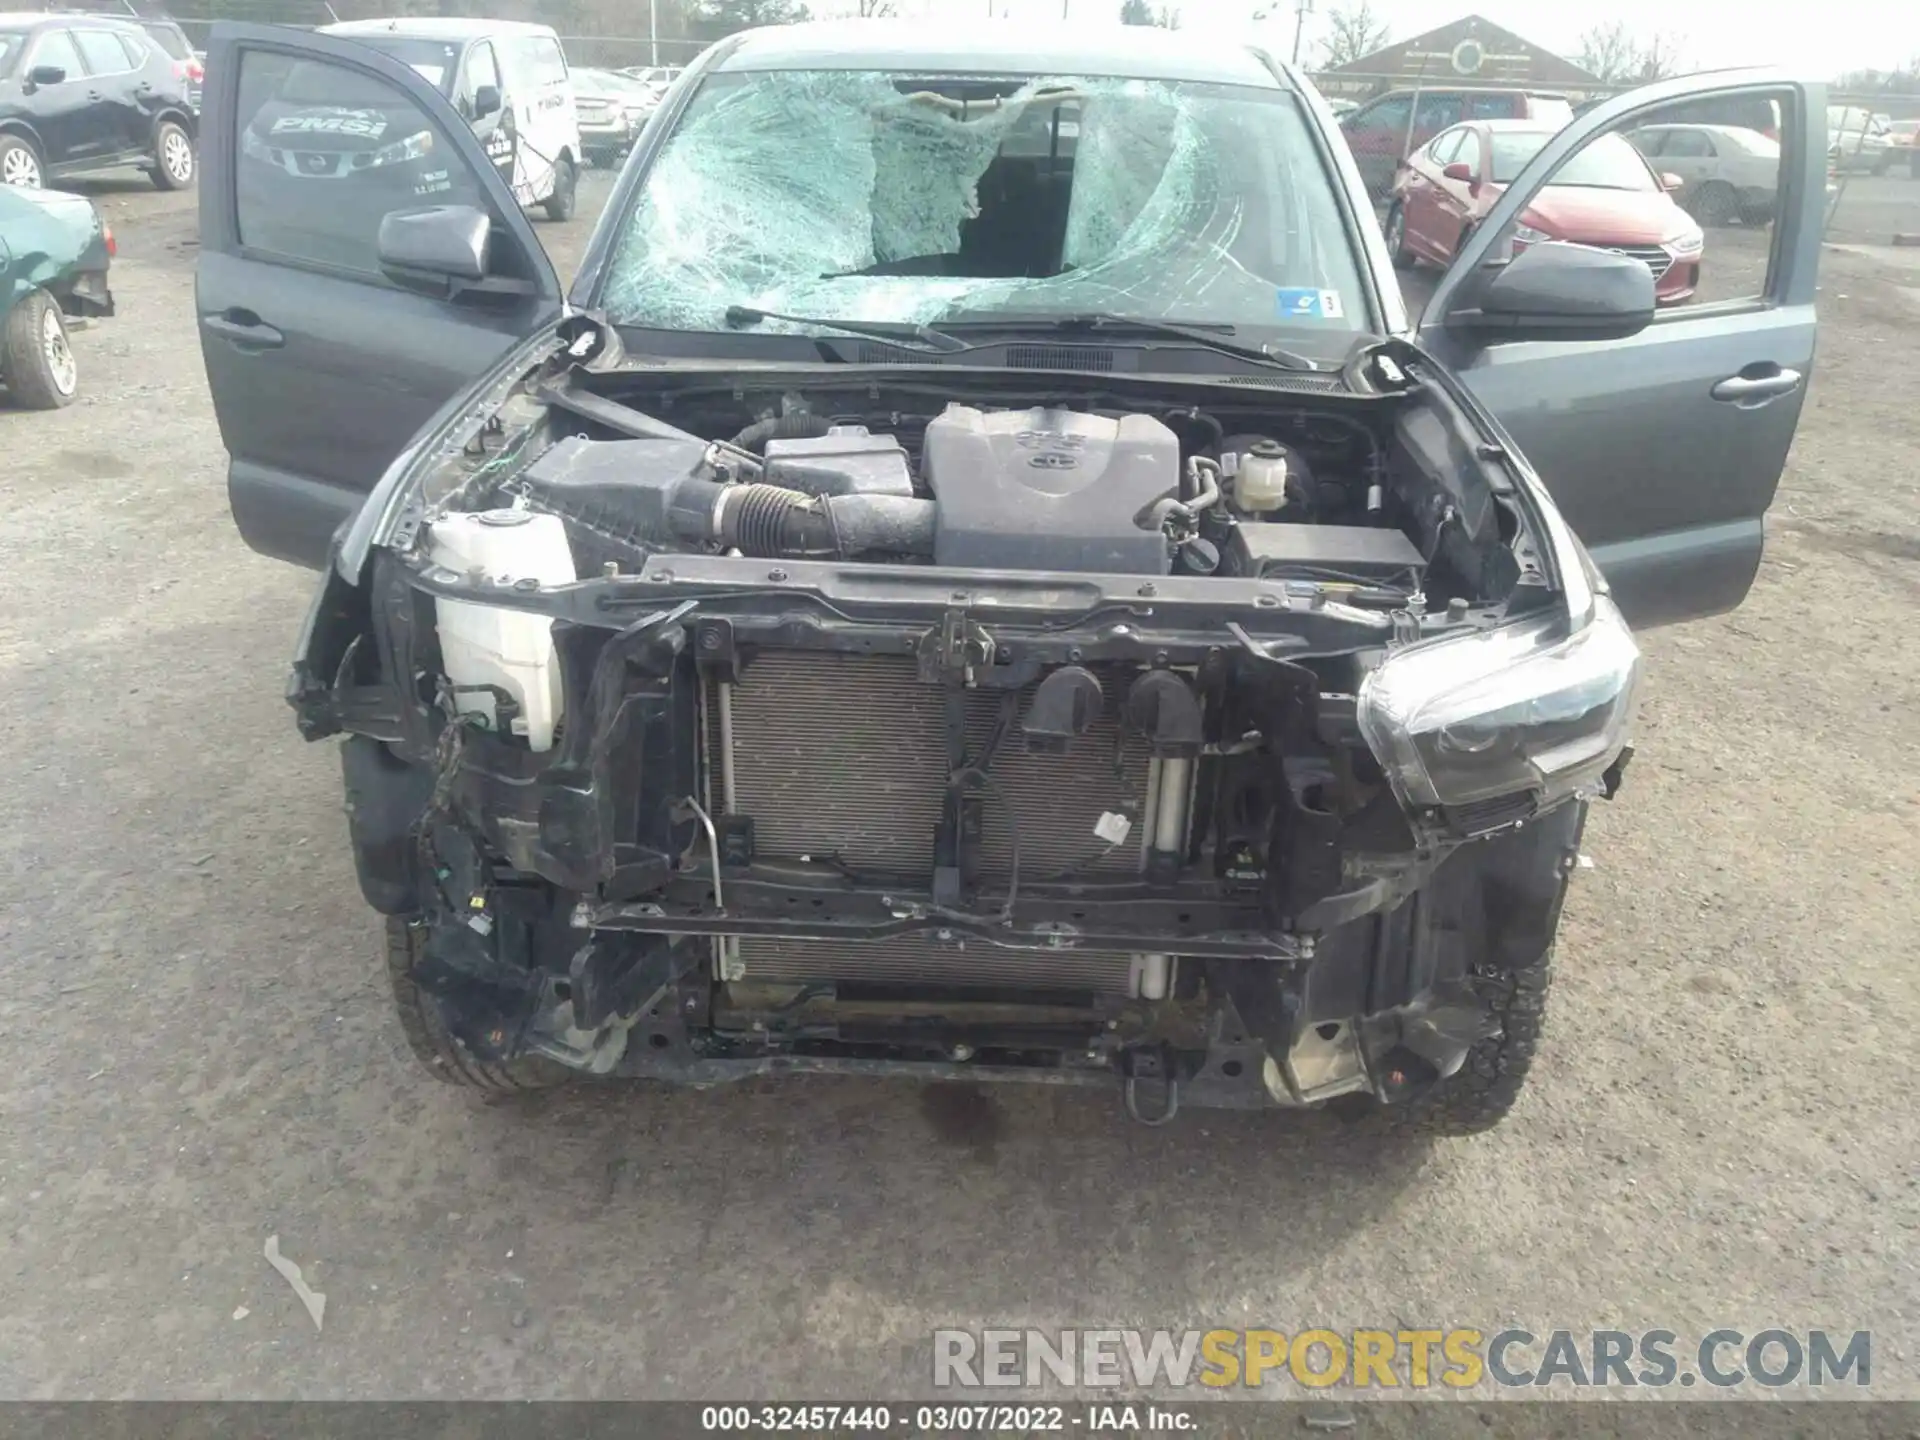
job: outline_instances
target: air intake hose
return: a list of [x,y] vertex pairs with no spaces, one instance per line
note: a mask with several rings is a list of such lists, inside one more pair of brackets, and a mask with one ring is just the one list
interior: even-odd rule
[[932,555],[937,511],[935,501],[916,497],[868,494],[817,497],[769,484],[723,485],[690,475],[672,484],[664,508],[667,527],[680,540],[736,547],[747,555],[772,558],[848,558],[867,553],[925,556]]
[[774,438],[814,438],[826,436],[831,428],[831,421],[804,411],[761,420],[745,428],[732,438],[732,445],[756,454],[763,454],[766,443]]

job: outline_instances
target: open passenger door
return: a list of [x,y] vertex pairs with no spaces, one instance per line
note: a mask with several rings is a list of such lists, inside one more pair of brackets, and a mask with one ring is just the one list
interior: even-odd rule
[[[1815,349],[1815,282],[1825,203],[1825,88],[1768,71],[1728,71],[1655,84],[1615,98],[1582,115],[1550,140],[1514,179],[1440,281],[1417,327],[1422,345],[1447,364],[1517,442],[1602,570],[1628,620],[1643,627],[1717,613],[1738,605],[1754,578],[1761,554],[1764,515],[1773,498],[1801,411]],[[1596,143],[1617,147],[1678,109],[1748,114],[1756,101],[1776,101],[1780,115],[1777,182],[1770,190],[1750,181],[1730,216],[1695,205],[1703,247],[1690,253],[1685,244],[1586,242],[1642,258],[1660,281],[1675,264],[1695,266],[1699,284],[1629,332],[1602,339],[1554,338],[1547,324],[1528,330],[1487,304],[1489,292],[1518,253],[1549,240],[1544,216],[1612,202],[1588,190],[1595,165],[1580,163]],[[1656,186],[1674,193],[1678,177],[1661,177],[1657,158],[1648,164]]]
[[333,534],[357,510],[383,473],[440,410],[563,312],[560,281],[524,214],[455,107],[417,71],[352,40],[266,26],[222,23],[210,32],[201,149],[203,163],[196,301],[205,365],[222,439],[230,455],[229,499],[240,534],[255,550],[316,568],[325,565]]

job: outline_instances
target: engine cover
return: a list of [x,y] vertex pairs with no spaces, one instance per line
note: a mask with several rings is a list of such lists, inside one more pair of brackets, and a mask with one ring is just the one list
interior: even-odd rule
[[1117,419],[1066,410],[984,411],[955,404],[926,425],[923,470],[939,506],[934,559],[940,565],[997,569],[1164,574],[1170,569],[1167,542],[1158,529],[1141,529],[1135,518],[1157,499],[1176,491],[1179,479],[1179,441],[1170,429],[1151,416],[1134,414]]

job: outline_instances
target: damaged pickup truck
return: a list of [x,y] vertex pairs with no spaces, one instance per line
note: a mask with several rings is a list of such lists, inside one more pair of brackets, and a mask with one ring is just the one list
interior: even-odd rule
[[[1354,1095],[1447,1134],[1485,1129],[1514,1103],[1538,1038],[1557,919],[1590,799],[1613,793],[1626,763],[1641,659],[1629,629],[1730,609],[1749,586],[1812,359],[1824,99],[1817,87],[1747,71],[1659,85],[1601,106],[1550,143],[1511,187],[1411,324],[1360,179],[1322,100],[1293,70],[1257,50],[1161,32],[982,28],[964,36],[875,22],[745,32],[714,46],[677,81],[618,180],[570,293],[450,103],[407,68],[342,38],[217,25],[210,50],[198,305],[239,530],[257,550],[322,570],[288,693],[306,738],[341,736],[349,837],[408,1038],[437,1076],[495,1090],[608,1074],[701,1083],[803,1071],[1114,1085],[1132,1116],[1158,1124],[1184,1105],[1301,1106]],[[1658,315],[1645,261],[1562,244],[1511,245],[1513,220],[1568,157],[1660,104],[1720,93],[1780,100],[1788,159],[1765,297]],[[390,88],[389,130],[441,172],[417,204],[351,172],[316,175],[311,238],[257,211],[242,136],[294,65],[306,87]]]

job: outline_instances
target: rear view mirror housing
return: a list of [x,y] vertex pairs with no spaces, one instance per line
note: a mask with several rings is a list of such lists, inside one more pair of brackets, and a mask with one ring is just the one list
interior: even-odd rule
[[472,101],[473,118],[481,119],[500,111],[502,107],[502,98],[498,85],[482,84],[475,89]]
[[1475,177],[1472,168],[1466,161],[1456,161],[1445,166],[1442,173],[1445,179],[1465,183],[1472,183]]
[[377,259],[389,279],[406,288],[449,296],[486,278],[492,223],[484,212],[474,207],[445,205],[395,211],[382,217],[377,236]]
[[55,65],[35,65],[29,70],[27,78],[30,84],[35,87],[57,85],[65,82],[68,74],[63,67]]
[[1551,242],[1532,245],[1505,263],[1487,267],[1487,277],[1475,287],[1477,303],[1450,311],[1446,321],[1448,328],[1471,332],[1485,339],[1588,340],[1620,339],[1638,333],[1652,321],[1656,310],[1655,287],[1651,269],[1632,257],[1578,245]]
[[1668,192],[1674,192],[1683,188],[1685,183],[1683,178],[1671,172],[1662,172],[1659,177],[1660,183],[1663,189]]

